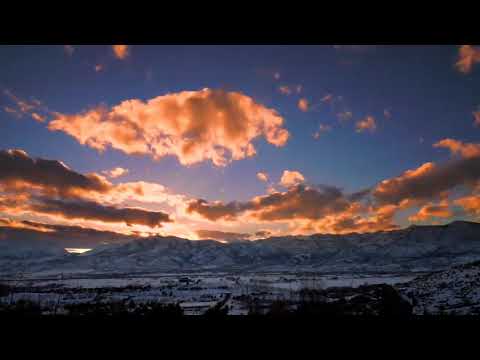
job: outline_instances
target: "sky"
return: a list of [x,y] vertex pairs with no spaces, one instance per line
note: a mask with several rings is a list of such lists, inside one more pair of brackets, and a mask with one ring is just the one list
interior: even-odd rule
[[388,231],[415,225],[442,224],[455,220],[477,221],[480,208],[480,47],[472,45],[418,45],[196,46],[97,45],[1,46],[0,55],[0,227],[29,229],[52,233],[66,226],[144,236],[156,234],[180,236],[191,239],[211,238],[223,241],[292,234],[337,233]]

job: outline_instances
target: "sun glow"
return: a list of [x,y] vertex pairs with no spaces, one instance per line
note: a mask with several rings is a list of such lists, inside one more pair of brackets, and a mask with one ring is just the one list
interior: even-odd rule
[[92,250],[91,248],[65,248],[65,249],[68,253],[77,254],[81,254],[86,252]]

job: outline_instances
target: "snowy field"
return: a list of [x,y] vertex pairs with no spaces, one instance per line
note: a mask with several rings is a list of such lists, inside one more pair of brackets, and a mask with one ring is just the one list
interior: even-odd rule
[[77,273],[76,276],[44,274],[36,274],[32,276],[25,276],[21,279],[4,279],[0,281],[15,286],[17,290],[9,296],[0,298],[0,302],[9,303],[21,300],[31,300],[46,309],[54,307],[61,310],[65,305],[71,304],[122,301],[138,303],[154,302],[167,303],[179,303],[187,314],[200,314],[220,301],[229,297],[228,304],[231,314],[247,314],[246,305],[241,301],[246,296],[257,295],[274,300],[294,297],[297,292],[303,288],[324,289],[335,287],[358,287],[362,285],[383,284],[393,285],[407,282],[419,275],[414,273],[402,274],[361,274],[341,275],[274,273],[244,273],[240,274],[230,273],[166,274],[138,274],[134,276],[117,276],[97,274],[81,275]]

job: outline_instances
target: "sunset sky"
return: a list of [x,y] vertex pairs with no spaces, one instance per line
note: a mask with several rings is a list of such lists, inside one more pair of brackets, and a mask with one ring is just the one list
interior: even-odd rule
[[460,219],[477,221],[480,215],[480,46],[460,45],[413,46],[399,45],[223,46],[68,45],[42,46],[2,46],[0,52],[0,226],[54,233],[61,225],[147,236],[153,234],[174,235],[192,239],[212,238],[227,241],[240,238],[252,240],[269,236],[291,234],[370,232],[401,228],[416,224],[441,224]]

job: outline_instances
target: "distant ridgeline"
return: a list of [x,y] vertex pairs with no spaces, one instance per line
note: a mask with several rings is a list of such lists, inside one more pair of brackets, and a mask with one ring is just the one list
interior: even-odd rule
[[[442,226],[412,226],[402,230],[365,234],[296,236],[274,237],[257,241],[239,241],[226,244],[211,240],[192,241],[175,237],[157,237],[133,239],[127,236],[111,233],[107,236],[114,244],[97,246],[91,251],[80,254],[70,254],[64,251],[65,244],[60,244],[52,233],[36,234],[29,239],[11,230],[7,233],[4,226],[0,228],[0,274],[4,275],[23,271],[28,273],[42,271],[74,272],[79,271],[110,272],[118,273],[170,271],[282,271],[361,272],[385,272],[441,270],[451,266],[480,260],[480,224],[468,222],[455,222]],[[75,235],[73,231],[70,247],[87,248],[92,247],[92,239],[98,240],[106,235],[96,232],[75,242]]]

